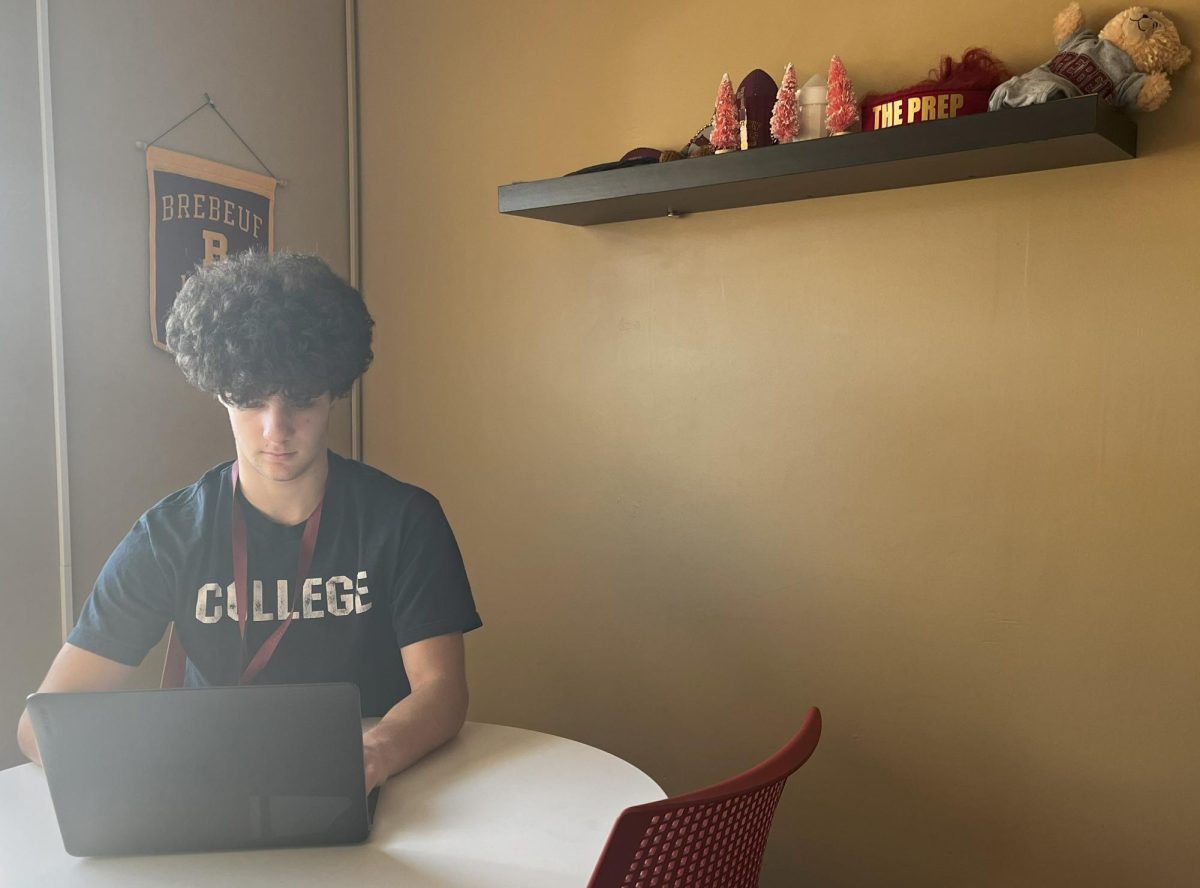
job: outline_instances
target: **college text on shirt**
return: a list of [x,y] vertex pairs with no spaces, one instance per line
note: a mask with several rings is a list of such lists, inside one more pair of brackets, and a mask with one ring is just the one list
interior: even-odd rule
[[[251,621],[257,622],[288,619],[289,611],[292,619],[321,619],[328,615],[338,617],[364,613],[371,609],[373,601],[368,600],[367,571],[359,571],[354,581],[346,576],[335,576],[325,580],[319,577],[304,579],[298,611],[291,611],[291,583],[285,579],[276,579],[274,601],[268,601],[263,580],[253,580],[250,584]],[[223,588],[220,583],[210,582],[200,586],[196,594],[195,619],[201,623],[214,624],[225,618],[238,621],[238,608],[234,582]]]

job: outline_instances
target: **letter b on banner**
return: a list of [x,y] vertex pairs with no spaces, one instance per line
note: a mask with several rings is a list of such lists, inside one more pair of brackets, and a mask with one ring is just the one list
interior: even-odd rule
[[228,241],[224,234],[204,229],[202,233],[204,244],[204,264],[207,265],[226,257]]

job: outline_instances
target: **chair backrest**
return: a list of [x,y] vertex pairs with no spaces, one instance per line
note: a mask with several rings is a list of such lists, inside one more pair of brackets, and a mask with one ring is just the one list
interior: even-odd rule
[[162,675],[160,681],[160,688],[167,689],[179,688],[183,686],[186,658],[184,650],[175,632],[175,627],[173,622],[168,631],[168,640]]
[[819,740],[822,724],[819,709],[812,707],[797,734],[775,754],[743,774],[701,790],[665,800],[628,808],[618,817],[587,888],[753,888],[757,885],[766,841],[785,781],[811,756]]

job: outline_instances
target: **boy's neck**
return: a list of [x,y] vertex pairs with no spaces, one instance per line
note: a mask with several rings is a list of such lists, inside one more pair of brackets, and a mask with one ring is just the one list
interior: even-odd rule
[[304,522],[322,501],[329,472],[329,460],[327,453],[314,460],[311,466],[299,476],[289,481],[276,481],[261,474],[239,453],[239,485],[247,501],[257,510],[276,523],[287,525],[295,525]]

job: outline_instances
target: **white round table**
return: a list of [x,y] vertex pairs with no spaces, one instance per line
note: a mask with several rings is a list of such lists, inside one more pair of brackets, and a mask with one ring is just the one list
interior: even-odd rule
[[43,771],[31,764],[0,771],[0,885],[7,886],[218,886],[375,885],[402,888],[564,888],[585,886],[617,814],[627,806],[664,798],[664,793],[647,775],[615,756],[577,742],[517,728],[467,722],[458,737],[406,771],[390,779],[381,792],[371,837],[364,845],[158,856],[78,859],[64,852]]

